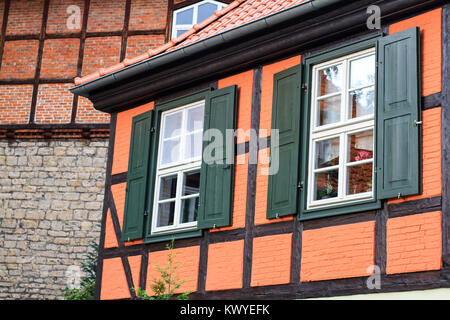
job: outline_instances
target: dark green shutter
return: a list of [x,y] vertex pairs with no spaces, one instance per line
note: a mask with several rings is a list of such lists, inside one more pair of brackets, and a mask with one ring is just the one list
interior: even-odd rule
[[[232,211],[232,204],[234,173],[234,165],[226,162],[227,155],[234,163],[234,138],[231,147],[233,148],[226,148],[226,143],[222,143],[223,158],[218,161],[207,163],[203,155],[202,159],[200,193],[200,204],[198,218],[198,228],[211,228],[231,225]],[[235,129],[236,123],[236,95],[237,91],[236,86],[232,86],[219,90],[215,90],[211,92],[206,100],[205,107],[203,151],[214,139],[208,141],[208,129],[216,129],[220,131],[224,139],[227,137],[227,129]]]
[[377,195],[378,199],[383,199],[420,193],[420,137],[421,125],[416,123],[420,120],[420,98],[419,81],[420,77],[419,62],[420,51],[419,44],[419,28],[413,28],[379,39],[378,44],[377,100],[378,104],[377,109]]
[[268,189],[267,218],[274,218],[296,213],[297,209],[298,179],[300,116],[301,112],[300,108],[301,104],[300,86],[301,82],[301,64],[278,73],[274,77],[274,83],[272,115],[272,129],[279,129],[279,145],[275,147],[273,141],[271,141],[271,166],[274,153],[278,151],[279,165],[278,173],[269,176]]
[[150,145],[151,127],[153,111],[149,111],[132,118],[132,127],[127,178],[126,192],[122,238],[124,241],[142,238],[143,232],[143,226],[146,195]]

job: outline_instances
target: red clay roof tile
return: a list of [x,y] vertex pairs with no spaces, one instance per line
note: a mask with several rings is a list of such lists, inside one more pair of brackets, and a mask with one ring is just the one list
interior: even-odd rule
[[102,76],[119,70],[128,66],[142,61],[162,53],[174,50],[193,43],[211,36],[250,22],[301,3],[307,0],[235,0],[227,6],[220,10],[218,10],[211,16],[199,24],[194,25],[191,29],[178,37],[155,49],[150,49],[143,54],[132,58],[127,58],[120,63],[107,68],[103,68],[96,72],[80,78],[75,78],[75,84],[78,85],[94,80]]

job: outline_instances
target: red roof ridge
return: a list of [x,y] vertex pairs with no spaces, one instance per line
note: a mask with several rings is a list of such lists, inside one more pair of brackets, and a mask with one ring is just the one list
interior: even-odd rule
[[82,77],[76,77],[74,80],[75,85],[80,85],[94,80],[100,77],[114,72],[147,59],[153,56],[155,56],[173,47],[186,39],[193,34],[204,28],[216,20],[240,5],[240,4],[248,0],[234,0],[234,1],[222,9],[214,11],[214,14],[200,23],[195,25],[190,29],[178,37],[170,40],[170,41],[154,49],[150,49],[145,53],[132,58],[126,58],[121,62],[106,68],[102,68],[97,71]]

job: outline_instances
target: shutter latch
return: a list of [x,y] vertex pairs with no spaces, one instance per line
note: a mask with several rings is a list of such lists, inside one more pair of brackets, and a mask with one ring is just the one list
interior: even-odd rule
[[421,125],[423,124],[423,121],[420,121],[414,120],[414,126],[418,127],[416,126]]
[[307,83],[303,83],[301,87],[302,87],[302,89],[306,91],[308,88],[308,87]]
[[147,210],[144,211],[144,216],[148,216],[149,215],[149,211]]
[[153,128],[150,128],[150,133],[152,133],[152,134],[156,132],[156,131],[155,127],[151,127]]
[[304,187],[304,183],[302,180],[300,183],[299,181],[298,188],[302,191]]

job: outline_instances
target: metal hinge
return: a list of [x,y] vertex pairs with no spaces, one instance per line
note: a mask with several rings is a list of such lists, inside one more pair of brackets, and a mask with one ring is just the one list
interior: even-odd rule
[[149,210],[145,210],[144,213],[144,217],[149,215]]
[[307,83],[303,83],[301,87],[302,89],[306,91],[308,88],[308,87]]
[[150,128],[150,133],[154,134],[156,131],[155,127],[151,127],[153,128]]
[[418,127],[416,126],[421,125],[423,124],[423,121],[420,121],[414,120],[414,126]]
[[300,183],[299,181],[298,188],[302,191],[304,187],[304,183],[302,180]]

